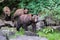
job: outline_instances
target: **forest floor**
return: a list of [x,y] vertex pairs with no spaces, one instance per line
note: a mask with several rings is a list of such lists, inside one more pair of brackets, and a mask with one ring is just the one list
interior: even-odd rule
[[1,40],[5,40],[6,38],[4,37],[6,37],[10,40],[49,40],[45,37],[44,37],[38,36],[40,37],[36,36],[28,36],[23,33],[25,32],[22,28],[21,31],[18,32],[18,30],[17,32],[15,28],[3,27],[0,29],[0,38]]
[[[50,33],[45,34],[44,32],[40,31],[36,33],[40,36],[39,37],[45,38],[44,37],[48,39],[49,40],[60,40],[60,32],[56,32]],[[23,36],[24,34],[24,32],[22,28],[20,32],[16,32],[16,34],[14,35],[18,35]],[[15,36],[13,36],[13,38],[17,37]]]

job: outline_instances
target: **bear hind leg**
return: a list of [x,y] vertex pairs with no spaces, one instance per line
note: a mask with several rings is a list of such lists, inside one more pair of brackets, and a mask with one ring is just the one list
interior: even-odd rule
[[16,30],[19,31],[20,31],[21,25],[18,21],[16,25]]

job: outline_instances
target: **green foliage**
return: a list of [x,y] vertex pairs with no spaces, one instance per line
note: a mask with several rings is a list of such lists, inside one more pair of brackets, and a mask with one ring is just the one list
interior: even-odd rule
[[56,30],[54,30],[50,27],[47,27],[45,28],[41,31],[39,31],[36,33],[40,36],[45,37],[49,40],[60,40],[60,31]]
[[21,35],[21,37],[24,33],[24,29],[22,28],[21,27],[19,32],[17,31],[15,35]]
[[37,14],[40,13],[42,18],[44,18],[46,16],[52,15],[53,18],[56,18],[60,20],[60,16],[59,18],[60,14],[60,0],[7,0],[1,3],[0,4],[0,10],[2,13],[2,8],[7,5],[8,6],[12,9],[13,7],[22,8],[28,8],[29,9],[29,13],[33,14]]
[[45,28],[41,31],[47,34],[48,33],[53,33],[55,31],[50,27],[46,27],[48,28]]
[[36,33],[40,35],[39,36],[45,37],[49,40],[60,40],[60,32],[56,32],[56,31],[52,33],[44,34],[46,33],[39,31],[41,32]]
[[59,13],[60,15],[60,0],[20,0],[22,1],[18,4],[18,8],[28,8],[29,9],[29,13],[36,14],[40,13],[42,18],[44,18],[46,16],[52,15],[53,18],[57,18],[60,19],[59,15],[60,17]]

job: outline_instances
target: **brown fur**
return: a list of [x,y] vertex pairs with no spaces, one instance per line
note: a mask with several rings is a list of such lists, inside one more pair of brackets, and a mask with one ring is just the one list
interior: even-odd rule
[[17,9],[14,14],[14,16],[19,16],[23,14],[24,14],[24,9]]
[[17,22],[16,28],[17,26],[17,31],[19,31],[19,29],[22,25],[23,27],[27,32],[28,28],[27,26],[31,24],[32,24],[32,31],[34,31],[35,33],[36,29],[35,19],[35,15],[34,17],[30,14],[24,14],[20,16]]
[[11,11],[9,7],[7,6],[6,6],[3,8],[4,18],[6,21],[11,20]]
[[3,9],[4,14],[8,14],[6,15],[10,16],[11,11],[9,7],[7,6],[6,5]]
[[26,15],[28,13],[28,9],[25,9],[24,12]]
[[20,22],[26,22],[24,23],[31,21],[32,17],[31,14],[26,14],[22,15],[18,18],[22,21]]

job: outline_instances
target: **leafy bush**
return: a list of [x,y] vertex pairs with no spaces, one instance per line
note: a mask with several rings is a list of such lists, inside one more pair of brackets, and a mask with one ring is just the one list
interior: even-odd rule
[[43,32],[40,31],[36,34],[39,34],[40,38],[41,36],[44,37],[45,37],[49,40],[60,40],[60,32],[58,31],[59,32],[55,31],[53,33],[49,33],[47,34]]
[[[59,18],[60,14],[60,0],[5,0],[5,1],[0,3],[0,11],[3,12],[1,11],[3,7],[7,5],[12,9],[13,7],[20,8],[28,8],[29,9],[29,13],[33,14],[37,14],[40,13],[42,18],[44,18],[46,16],[52,15],[52,17],[60,20],[60,16]],[[2,5],[2,6],[1,7],[1,5]]]
[[20,0],[22,1],[18,4],[18,8],[28,8],[29,9],[29,13],[36,14],[40,13],[42,18],[44,18],[46,16],[52,15],[53,18],[57,18],[60,19],[59,15],[60,17],[59,13],[60,15],[60,0]]
[[48,28],[44,28],[42,31],[42,32],[47,34],[48,33],[53,33],[55,31],[50,27],[46,27]]

